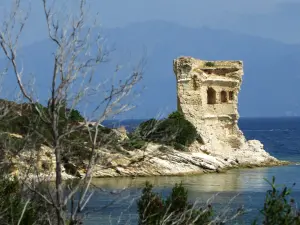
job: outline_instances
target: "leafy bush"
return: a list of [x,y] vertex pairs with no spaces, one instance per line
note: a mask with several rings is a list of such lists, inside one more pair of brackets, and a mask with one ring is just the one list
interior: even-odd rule
[[45,217],[47,212],[50,216],[51,211],[46,203],[36,195],[25,190],[21,183],[16,179],[10,180],[6,178],[0,177],[0,212],[1,210],[0,224],[17,224],[20,219],[20,225],[36,224],[49,224]]
[[187,195],[187,191],[182,184],[176,184],[173,188],[171,194],[165,199],[156,193],[152,192],[153,186],[147,182],[142,192],[142,196],[138,201],[138,205],[139,225],[151,225],[162,224],[163,220],[165,222],[163,224],[170,225],[175,223],[178,224],[189,224],[202,225],[209,224],[212,218],[213,209],[209,204],[206,208],[193,208],[192,204],[188,202]]
[[170,212],[179,212],[185,210],[188,206],[188,192],[182,185],[182,183],[178,184],[176,183],[173,189],[171,194],[166,200],[166,207],[167,205],[169,209],[167,210]]
[[138,130],[134,131],[132,135],[138,137],[140,137],[144,139],[147,139],[149,135],[153,133],[153,132],[156,128],[159,122],[159,121],[155,119],[151,119],[141,123],[137,129]]
[[[294,199],[290,197],[291,189],[284,187],[280,192],[275,184],[275,177],[273,177],[272,182],[266,181],[271,185],[271,189],[267,191],[263,209],[260,211],[264,218],[263,224],[268,225],[300,225],[300,211],[296,208],[296,204]],[[256,220],[253,224],[257,224]]]
[[205,66],[210,67],[214,67],[216,65],[214,64],[216,63],[212,62],[209,61],[205,63]]
[[[51,145],[53,140],[51,124],[46,123],[41,119],[37,110],[46,118],[49,118],[49,109],[38,103],[35,105],[25,103],[19,104],[0,99],[0,105],[8,107],[9,113],[4,118],[0,120],[0,132],[9,133],[16,133],[26,137],[26,142],[22,141],[16,140],[10,144],[11,148],[15,148],[16,152],[20,150],[24,145],[29,143],[37,148],[42,144]],[[89,131],[85,128],[80,129],[82,130],[76,130],[61,140],[64,150],[75,155],[80,155],[84,159],[90,155],[88,148],[89,147],[83,143],[90,142],[89,136]],[[84,119],[80,114],[78,110],[71,110],[65,107],[61,107],[59,114],[59,133],[62,133],[67,127],[71,123],[83,121]],[[111,129],[99,126],[98,138],[97,143],[102,145],[117,141],[117,135]],[[5,138],[2,134],[0,142],[1,147],[8,143],[6,134]],[[95,133],[95,130],[91,129],[90,132]],[[28,145],[27,149],[31,149]],[[22,144],[18,144],[20,141]]]
[[174,143],[173,144],[174,149],[181,151],[187,151],[187,147],[179,143],[176,142]]
[[184,120],[185,119],[183,114],[182,113],[178,111],[176,111],[172,112],[171,115],[170,113],[168,117],[169,119]]
[[196,140],[198,136],[197,131],[193,124],[184,118],[184,115],[177,111],[170,114],[167,118],[163,120],[159,120],[151,119],[140,124],[141,125],[137,128],[137,132],[143,140],[166,144],[173,145],[178,147],[178,149],[183,149],[182,145],[183,146],[188,146]]
[[76,122],[80,122],[84,121],[84,118],[83,117],[78,110],[71,110],[69,119],[71,120],[69,121]]
[[[37,126],[33,128],[37,128],[51,130],[45,122],[41,121],[38,111],[35,109],[37,108],[45,118],[49,118],[49,109],[38,103],[35,105],[26,103],[20,104],[3,100],[1,100],[0,103],[3,107],[5,105],[10,112],[0,121],[0,130],[3,131],[21,134],[27,134],[31,128],[32,129],[33,124]],[[71,110],[65,107],[61,107],[59,113],[59,117],[60,119],[59,124],[62,129],[68,122],[79,122],[84,121],[84,119],[78,110]],[[68,113],[69,113],[69,117],[67,118]]]
[[125,149],[130,150],[140,149],[145,146],[146,142],[140,138],[136,137],[133,137],[126,140],[122,143],[122,145]]
[[[62,139],[62,143],[61,143],[63,147],[65,156],[68,158],[72,158],[73,163],[74,162],[79,161],[79,162],[86,159],[89,159],[91,155],[91,150],[92,144],[90,140],[89,132],[91,132],[93,136],[96,132],[94,127],[90,127],[90,130],[89,130],[82,128],[81,130],[77,130],[71,133],[70,135],[66,136],[66,138]],[[115,144],[118,143],[119,137],[112,129],[100,126],[98,126],[98,133],[96,145],[99,146],[105,146],[108,148],[115,148]]]
[[157,222],[161,220],[162,216],[162,212],[164,208],[164,203],[161,196],[151,191],[153,187],[150,183],[146,182],[144,189],[143,189],[141,198],[138,201],[137,206],[138,204],[139,224],[142,225],[148,225],[157,224]]

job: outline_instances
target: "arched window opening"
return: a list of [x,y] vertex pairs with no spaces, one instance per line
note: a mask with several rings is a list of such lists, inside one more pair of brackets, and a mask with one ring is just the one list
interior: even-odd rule
[[198,89],[198,80],[196,75],[194,75],[192,79],[193,85],[193,89],[196,90]]
[[227,92],[225,91],[221,91],[221,101],[222,103],[226,103],[228,101],[227,96]]
[[207,104],[215,104],[216,102],[216,92],[213,88],[209,87],[207,90]]
[[230,101],[234,100],[234,93],[235,92],[231,91],[229,93],[229,99]]

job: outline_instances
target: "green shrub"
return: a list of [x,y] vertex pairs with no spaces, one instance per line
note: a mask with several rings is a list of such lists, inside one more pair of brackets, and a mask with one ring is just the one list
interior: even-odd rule
[[192,204],[188,202],[187,196],[188,196],[187,190],[183,187],[182,183],[174,186],[170,195],[165,199],[156,193],[152,192],[153,186],[147,182],[142,192],[142,195],[138,201],[138,205],[139,225],[151,225],[162,224],[163,220],[165,225],[178,224],[189,224],[202,225],[209,224],[212,218],[213,211],[211,206],[207,206],[206,208],[193,208]]
[[122,145],[125,149],[130,150],[140,149],[145,146],[146,142],[143,140],[139,138],[133,138],[131,139],[125,140],[122,144]]
[[[19,104],[12,102],[7,102],[4,100],[0,101],[2,105],[6,104],[8,108],[9,112],[5,117],[1,119],[0,124],[0,130],[3,131],[21,134],[21,135],[26,134],[34,128],[38,128],[42,130],[50,130],[49,125],[42,121],[38,112],[38,111],[42,114],[44,118],[48,119],[50,117],[48,108],[47,108],[42,105],[38,103],[35,105],[25,103]],[[84,121],[84,119],[78,110],[71,110],[65,107],[61,107],[59,113],[59,119],[60,117],[59,125],[61,130],[70,122],[79,122]],[[65,117],[69,114],[69,118]],[[37,112],[36,107],[38,110]]]
[[151,141],[164,144],[173,145],[178,147],[178,149],[182,149],[182,146],[188,146],[196,140],[198,136],[197,131],[193,124],[184,118],[183,114],[177,111],[170,114],[167,118],[163,120],[159,120],[151,119],[140,124],[141,125],[137,128],[137,132],[143,140],[147,141]]
[[[22,212],[25,206],[26,206],[20,225],[37,224],[49,224],[45,217],[47,212],[51,216],[51,211],[46,203],[36,195],[25,190],[21,183],[16,179],[10,180],[6,178],[0,177],[0,212],[1,210],[0,224],[17,224],[20,218],[21,218]],[[27,205],[26,205],[27,200],[28,201]]]
[[[51,124],[47,123],[40,118],[38,111],[43,115],[44,119],[49,119],[49,109],[38,103],[35,105],[25,103],[21,104],[4,100],[0,100],[1,105],[4,105],[8,107],[9,113],[4,118],[0,120],[0,132],[9,133],[16,133],[26,137],[26,142],[17,140],[13,142],[8,142],[7,137],[1,137],[0,147],[9,144],[10,148],[15,149],[17,153],[21,148],[29,143],[37,148],[42,144],[51,145],[53,141],[53,137]],[[88,146],[84,144],[85,142],[90,143],[89,132],[85,127],[80,130],[75,131],[61,140],[61,144],[63,145],[63,149],[73,155],[77,155],[84,156],[84,159],[90,155],[90,151],[87,150],[91,145]],[[61,107],[59,113],[59,133],[62,134],[69,125],[75,122],[83,121],[84,119],[80,114],[78,110],[71,110],[65,107]],[[97,144],[102,145],[111,143],[117,141],[117,135],[111,129],[99,126]],[[91,129],[92,134],[95,134],[95,129]],[[19,142],[23,142],[20,145]],[[28,146],[27,149],[31,149]],[[67,117],[69,112],[69,117]]]
[[[282,190],[278,190],[275,181],[275,177],[273,177],[272,182],[266,181],[271,185],[271,189],[267,191],[263,209],[260,211],[263,216],[263,225],[300,225],[300,211],[296,208],[296,204],[294,199],[290,197],[291,192],[290,188],[285,187],[284,186]],[[256,220],[253,224],[257,224]]]
[[184,211],[188,206],[188,191],[183,187],[182,183],[178,184],[176,183],[173,189],[172,190],[171,194],[166,200],[166,202],[165,202],[169,212],[173,212],[177,213],[181,211]]
[[145,139],[148,139],[148,136],[152,134],[156,128],[159,122],[159,121],[155,119],[151,119],[141,123],[137,129],[137,130],[133,132],[133,135],[138,136]]
[[158,221],[160,221],[162,217],[162,212],[164,207],[164,203],[161,197],[156,193],[152,192],[153,187],[150,183],[146,182],[144,189],[143,189],[141,198],[139,199],[137,204],[138,206],[139,221],[139,225],[151,225],[158,224]]
[[[89,159],[91,155],[91,151],[90,150],[92,146],[92,145],[89,134],[90,131],[93,136],[94,136],[96,131],[94,127],[90,127],[89,131],[83,127],[81,130],[77,130],[73,132],[72,133],[61,140],[64,151],[67,157],[72,159],[74,162],[82,160]],[[96,145],[99,146],[105,146],[108,148],[114,148],[119,139],[118,135],[111,129],[106,127],[98,126],[98,133]]]
[[178,111],[175,111],[173,112],[168,115],[168,119],[185,120],[183,119],[185,119],[183,114],[182,113]]
[[174,143],[173,144],[174,149],[181,151],[187,151],[187,147],[179,143],[176,142]]
[[80,122],[84,121],[84,117],[82,116],[78,110],[72,109],[74,110],[71,110],[69,118],[71,122]]
[[210,67],[214,67],[216,65],[214,64],[216,63],[212,62],[209,61],[205,63],[205,66]]

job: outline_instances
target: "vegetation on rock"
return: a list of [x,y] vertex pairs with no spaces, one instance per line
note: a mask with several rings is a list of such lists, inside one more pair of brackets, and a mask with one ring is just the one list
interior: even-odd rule
[[135,133],[132,133],[128,135],[128,139],[126,140],[121,143],[122,147],[123,147],[128,150],[131,150],[140,149],[144,147],[146,143],[147,142],[140,137],[140,136]]
[[[168,118],[161,120],[151,119],[140,124],[138,128],[133,132],[128,134],[128,138],[118,143],[118,137],[112,129],[105,127],[99,126],[99,144],[104,144],[109,147],[115,148],[119,144],[124,148],[128,150],[141,149],[148,142],[154,142],[172,146],[179,150],[183,150],[196,140],[198,137],[196,129],[193,124],[186,120],[181,112],[175,111],[168,116]],[[38,107],[39,112],[45,115],[47,115],[49,109],[40,104],[34,105],[26,103],[20,104],[3,100],[1,100],[2,104],[9,104],[10,108],[10,113],[6,115],[0,122],[0,130],[1,132],[18,134],[23,136],[27,136],[26,141],[32,144],[34,143],[35,148],[37,149],[43,144],[51,147],[52,139],[51,126],[44,122],[41,118],[36,109]],[[68,154],[72,153],[83,159],[88,157],[90,146],[84,143],[89,143],[89,133],[95,133],[93,129],[89,130],[84,128],[73,132],[64,139],[63,143]],[[70,110],[65,108],[60,110],[60,118],[62,118],[59,125],[60,129],[64,129],[69,124],[85,121],[83,117],[78,110]],[[1,142],[2,142],[7,139],[2,139]]]
[[[8,150],[17,154],[19,151],[28,149],[29,151],[33,149],[38,150],[42,144],[52,147],[53,137],[51,130],[51,125],[44,122],[38,112],[45,115],[46,117],[49,109],[39,104],[34,105],[26,103],[18,104],[14,102],[10,102],[5,100],[1,100],[2,105],[8,105],[9,111],[0,121],[0,148]],[[90,139],[90,134],[95,134],[95,129],[93,126],[87,127],[83,126],[82,128],[73,131],[62,140],[62,145],[64,150],[62,154],[75,160],[83,160],[90,157],[90,150],[91,144]],[[78,110],[71,110],[67,108],[61,108],[60,113],[59,130],[68,129],[70,125],[84,121],[83,117]],[[98,126],[98,140],[99,146],[104,145],[108,147],[114,147],[114,144],[118,142],[118,137],[112,129],[100,126]],[[16,138],[8,134],[17,134],[22,136],[24,138]],[[39,111],[36,110],[37,107]]]
[[205,66],[210,67],[214,67],[216,65],[214,64],[216,63],[212,62],[209,61],[205,63]]
[[193,124],[188,121],[184,118],[183,114],[177,111],[175,111],[168,116],[168,118],[161,120],[151,119],[144,122],[140,124],[138,128],[132,133],[131,138],[133,141],[134,139],[136,143],[139,140],[141,144],[141,140],[148,142],[150,141],[167,145],[171,145],[177,149],[183,150],[196,140],[198,137],[197,131]]
[[82,122],[84,121],[84,117],[82,116],[78,110],[74,109],[70,111],[70,115],[69,119],[73,122]]

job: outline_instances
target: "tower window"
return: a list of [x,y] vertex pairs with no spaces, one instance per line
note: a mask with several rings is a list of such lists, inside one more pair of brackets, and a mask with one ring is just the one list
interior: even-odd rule
[[194,75],[192,79],[193,85],[193,89],[196,90],[198,89],[198,80],[196,75]]
[[231,91],[229,93],[229,100],[232,100],[230,101],[234,100],[234,93],[235,92]]
[[213,88],[209,87],[207,90],[207,104],[215,104],[216,102],[216,92]]
[[227,96],[227,92],[225,91],[221,91],[221,101],[222,103],[226,103],[228,101]]

